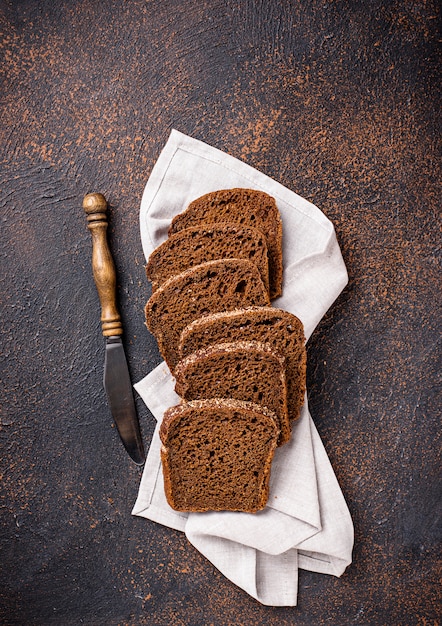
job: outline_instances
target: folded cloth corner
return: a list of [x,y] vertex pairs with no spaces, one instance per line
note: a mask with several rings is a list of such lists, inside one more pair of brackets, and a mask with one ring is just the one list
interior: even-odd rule
[[[353,525],[345,500],[309,411],[307,397],[289,442],[276,451],[272,466],[268,504],[264,510],[254,514],[232,512],[182,513],[175,511],[168,505],[164,492],[160,453],[159,427],[165,410],[181,401],[174,391],[174,379],[163,362],[134,386],[158,422],[152,439],[135,504],[131,513],[184,532],[189,541],[230,580],[264,605],[295,606],[297,602],[298,568],[340,576],[351,562],[353,543]],[[141,239],[145,258],[167,237],[167,230],[173,216],[184,210],[190,201],[208,192],[223,188],[242,187],[259,189],[275,197],[283,221],[283,253],[284,271],[283,294],[273,305],[296,314],[302,321],[308,339],[319,321],[347,283],[348,277],[332,224],[316,206],[246,164],[208,145],[173,130],[152,171],[143,194],[140,216]]]

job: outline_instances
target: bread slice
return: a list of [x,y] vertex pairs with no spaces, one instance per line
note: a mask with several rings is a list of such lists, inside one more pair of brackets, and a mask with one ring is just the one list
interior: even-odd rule
[[211,313],[254,305],[269,305],[269,297],[255,264],[246,259],[225,259],[203,263],[169,279],[158,289],[153,294],[147,303],[145,309],[146,325],[156,338],[161,353],[172,373],[179,359],[178,346],[181,331],[195,319]]
[[278,430],[274,415],[266,409],[253,403],[234,400],[208,399],[184,403],[166,410],[160,429],[161,447],[165,494],[169,505],[175,510],[188,512],[219,511],[232,511],[255,512],[264,508],[268,499],[271,464],[278,440]]
[[304,400],[306,385],[306,355],[304,331],[302,323],[296,316],[286,311],[271,307],[249,307],[244,309],[216,313],[194,321],[182,330],[179,345],[179,352],[182,359],[199,350],[220,342],[247,341],[258,341],[269,344],[275,352],[285,357],[288,409],[290,420],[298,419]]
[[235,188],[216,191],[204,195],[190,203],[186,210],[173,218],[169,231],[169,236],[183,229],[203,223],[207,224],[220,221],[254,227],[259,230],[265,235],[267,243],[269,263],[270,296],[272,300],[282,294],[282,276],[283,272],[282,259],[282,221],[274,198],[261,191],[242,188]]
[[152,287],[154,291],[169,278],[203,262],[225,258],[241,258],[249,259],[257,265],[262,279],[267,290],[269,289],[269,277],[267,247],[264,235],[255,228],[248,228],[226,223],[187,228],[172,235],[150,254],[146,269],[146,276],[152,283]]
[[174,374],[176,381],[175,392],[187,401],[200,399],[219,398],[229,398],[253,402],[265,406],[277,415],[280,432],[278,445],[282,445],[290,439],[291,429],[288,415],[284,357],[277,355],[268,344],[255,341],[236,341],[231,343],[221,343],[209,346],[191,354],[177,364]]

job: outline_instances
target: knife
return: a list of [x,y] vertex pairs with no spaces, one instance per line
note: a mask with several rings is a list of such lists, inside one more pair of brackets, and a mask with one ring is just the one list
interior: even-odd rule
[[116,276],[115,267],[107,241],[107,201],[101,193],[92,193],[85,196],[83,202],[83,208],[87,216],[88,227],[92,237],[92,264],[93,274],[101,305],[102,334],[106,339],[104,370],[103,382],[112,416],[123,444],[131,459],[138,465],[143,465],[145,458],[144,449],[134,401],[133,392],[122,340],[123,328],[116,300]]

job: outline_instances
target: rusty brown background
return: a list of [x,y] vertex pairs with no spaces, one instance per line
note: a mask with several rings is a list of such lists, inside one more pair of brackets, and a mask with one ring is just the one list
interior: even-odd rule
[[[440,16],[436,0],[314,0],[307,2],[283,0],[1,0],[2,109],[1,140],[1,459],[0,622],[6,625],[246,625],[439,625],[440,525],[440,179]],[[144,274],[138,220],[142,190],[172,127],[242,159],[318,205],[335,224],[351,282],[308,343],[310,408],[350,508],[355,526],[354,562],[341,579],[300,571],[298,608],[264,608],[226,580],[179,533],[130,515],[142,474],[124,452],[111,421],[102,389],[103,341],[100,332],[98,300],[90,271],[91,242],[81,205],[85,192],[102,191],[110,201],[110,241],[116,262],[127,353],[133,381],[139,380],[159,362],[157,347],[143,325],[143,306],[150,292]],[[144,441],[148,447],[155,421],[137,398]]]

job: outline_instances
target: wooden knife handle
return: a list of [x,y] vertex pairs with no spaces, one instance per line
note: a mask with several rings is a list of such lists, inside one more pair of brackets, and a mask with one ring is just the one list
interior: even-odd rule
[[92,193],[85,196],[83,202],[83,208],[87,216],[88,225],[92,238],[92,264],[93,274],[101,305],[101,312],[102,332],[105,337],[123,335],[123,330],[120,315],[117,308],[116,291],[116,276],[115,267],[107,241],[107,230],[108,224],[106,212],[107,208],[107,201],[101,193]]

